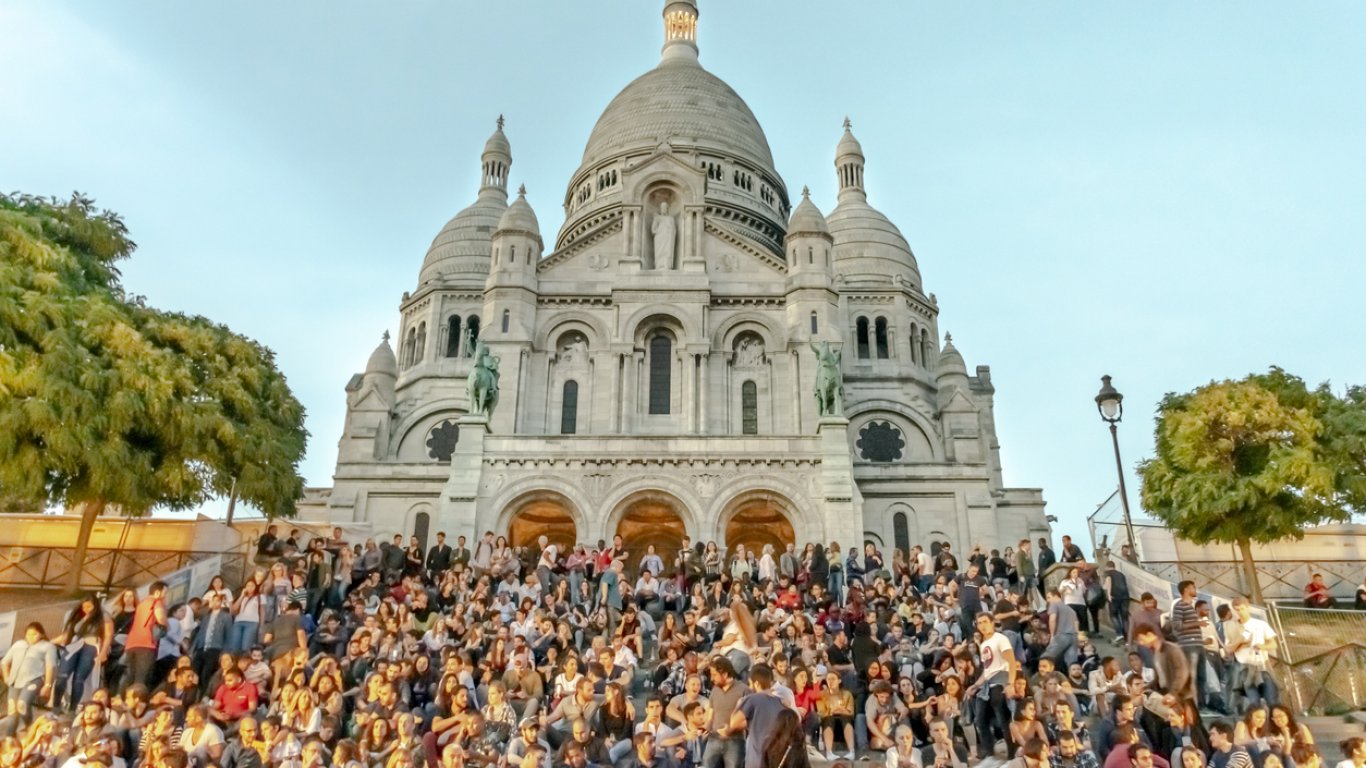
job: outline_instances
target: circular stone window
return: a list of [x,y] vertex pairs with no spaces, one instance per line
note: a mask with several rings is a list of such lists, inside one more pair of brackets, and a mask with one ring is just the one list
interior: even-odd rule
[[426,443],[429,457],[443,463],[449,463],[453,455],[455,447],[458,441],[458,425],[452,420],[446,420],[433,427],[429,433]]
[[874,462],[891,462],[901,460],[906,443],[899,429],[887,421],[872,421],[860,430],[856,446],[864,460]]

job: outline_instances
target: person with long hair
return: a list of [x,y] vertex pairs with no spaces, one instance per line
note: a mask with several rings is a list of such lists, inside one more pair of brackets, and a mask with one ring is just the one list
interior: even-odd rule
[[723,631],[721,640],[713,646],[712,656],[726,656],[731,662],[739,676],[743,677],[752,662],[752,656],[757,647],[757,632],[754,618],[747,604],[739,600],[731,602],[729,610],[730,617]]
[[64,649],[65,655],[58,667],[52,702],[52,710],[61,711],[65,701],[68,711],[73,711],[83,700],[87,681],[91,678],[97,663],[102,665],[108,660],[114,634],[112,620],[107,617],[97,595],[92,593],[86,595],[65,617],[61,634],[54,641],[55,645]]
[[775,718],[769,738],[762,748],[763,764],[766,768],[810,768],[810,760],[806,748],[806,741],[801,717],[793,710],[785,708]]

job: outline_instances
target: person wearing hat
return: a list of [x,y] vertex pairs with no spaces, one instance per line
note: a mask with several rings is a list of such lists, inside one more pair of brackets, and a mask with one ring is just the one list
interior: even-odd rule
[[540,736],[540,723],[536,717],[525,717],[518,724],[518,735],[511,740],[506,753],[509,766],[519,766],[524,765],[524,758],[529,754],[539,753],[543,759],[543,768],[550,768],[551,764],[550,758],[551,750],[550,744]]

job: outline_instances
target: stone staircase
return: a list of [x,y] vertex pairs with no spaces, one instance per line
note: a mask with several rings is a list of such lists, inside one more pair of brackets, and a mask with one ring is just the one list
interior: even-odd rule
[[1306,725],[1314,736],[1316,744],[1321,754],[1324,766],[1334,766],[1345,757],[1339,748],[1339,742],[1354,736],[1366,736],[1366,712],[1354,712],[1344,716],[1307,716],[1298,718],[1300,723]]

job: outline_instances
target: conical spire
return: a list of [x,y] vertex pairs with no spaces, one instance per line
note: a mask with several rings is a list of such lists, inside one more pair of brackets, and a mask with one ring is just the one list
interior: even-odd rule
[[504,121],[503,115],[498,116],[495,131],[486,142],[481,158],[482,176],[480,194],[491,193],[500,195],[506,199],[508,176],[512,160],[510,144],[503,131]]
[[699,13],[696,0],[666,0],[663,13],[665,41],[661,54],[661,63],[676,62],[696,62],[698,58],[697,33],[697,25]]
[[839,198],[843,200],[850,196],[866,197],[863,182],[864,157],[861,145],[852,133],[852,124],[847,116],[844,121],[844,133],[837,147],[835,162],[839,181]]

